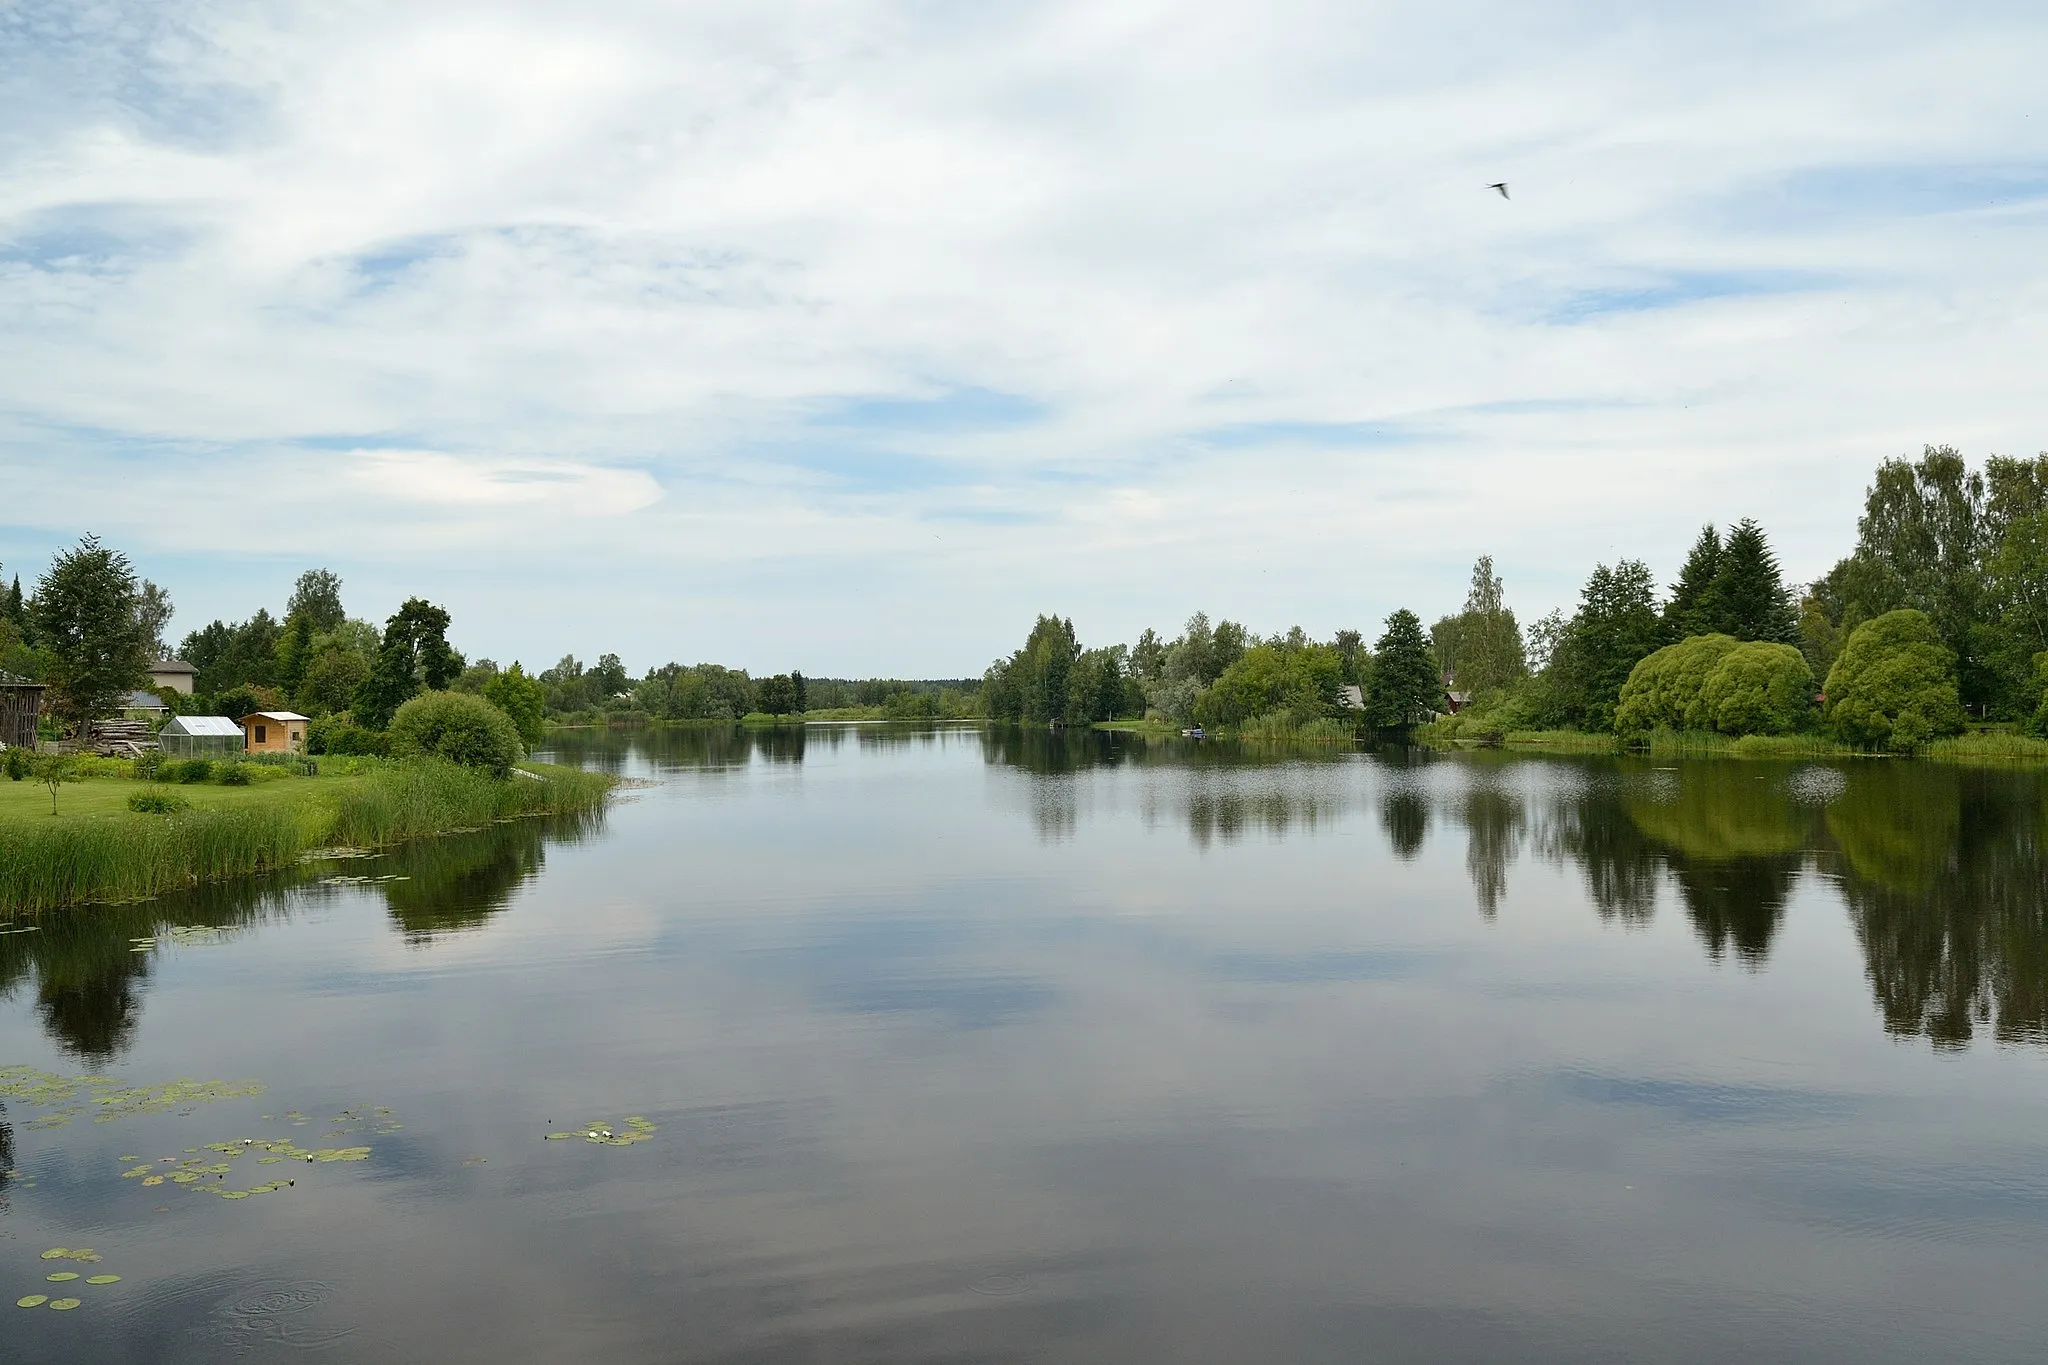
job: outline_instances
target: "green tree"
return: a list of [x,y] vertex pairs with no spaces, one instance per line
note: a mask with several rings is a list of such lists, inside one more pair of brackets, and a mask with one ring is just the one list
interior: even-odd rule
[[1544,678],[1551,701],[1544,722],[1598,732],[1614,729],[1616,702],[1635,665],[1662,645],[1664,628],[1654,595],[1654,581],[1644,561],[1623,559],[1613,566],[1597,565],[1582,589],[1580,607],[1555,641]]
[[1194,715],[1206,726],[1235,726],[1265,715],[1284,715],[1298,724],[1337,713],[1344,668],[1342,657],[1332,645],[1268,642],[1248,647],[1198,699]]
[[[808,686],[805,678],[801,671],[792,671],[791,677],[794,695],[794,713],[803,714],[808,711]],[[619,658],[615,655],[605,655],[600,662],[600,668],[607,661],[616,666]]]
[[992,718],[1035,724],[1066,720],[1069,710],[1069,691],[1074,667],[1082,652],[1070,620],[1041,614],[1036,621],[1025,645],[1007,660],[999,660],[985,673],[984,688]]
[[304,612],[292,612],[277,643],[275,675],[278,685],[288,697],[296,698],[304,682],[307,671],[312,662],[312,647],[315,629],[312,619]]
[[524,745],[529,749],[538,745],[543,737],[545,692],[539,682],[526,674],[517,660],[509,668],[496,673],[482,686],[481,695],[511,719]]
[[778,674],[760,680],[757,690],[757,706],[760,711],[778,717],[797,711],[795,684],[788,674]]
[[1673,642],[1693,636],[1714,633],[1719,630],[1720,614],[1715,596],[1715,586],[1721,567],[1723,549],[1718,530],[1710,523],[1703,527],[1681,569],[1664,609],[1663,618],[1667,640]]
[[[600,656],[599,661],[588,670],[587,677],[593,702],[600,705],[611,701],[629,689],[632,680],[617,653],[607,653]],[[801,674],[794,674],[792,678],[800,680]]]
[[413,697],[397,709],[388,726],[393,754],[403,757],[433,757],[484,770],[497,777],[505,777],[522,753],[520,737],[512,718],[484,698],[462,693],[432,690]]
[[1374,646],[1374,668],[1366,708],[1366,721],[1377,729],[1395,730],[1408,728],[1438,711],[1443,699],[1442,684],[1419,618],[1404,608],[1386,618],[1386,628]]
[[1857,628],[1825,680],[1826,722],[1843,740],[1865,746],[1911,751],[1936,736],[1958,733],[1963,727],[1955,658],[1926,614],[1909,608],[1886,613]]
[[341,598],[342,579],[328,569],[306,570],[298,576],[286,607],[286,619],[305,618],[314,634],[332,632],[346,619]]
[[369,678],[371,669],[359,652],[338,642],[329,642],[316,650],[294,695],[294,705],[311,715],[316,716],[349,710],[356,692]]
[[52,817],[58,813],[57,799],[62,785],[82,781],[82,776],[77,758],[67,754],[44,754],[34,758],[34,771],[37,780],[49,790],[52,803]]
[[146,637],[146,648],[152,662],[165,657],[167,650],[164,635],[174,614],[174,607],[168,592],[152,582],[143,579],[138,588],[136,608],[139,624]]
[[1741,642],[1726,634],[1699,635],[1654,651],[1635,665],[1620,692],[1614,714],[1614,729],[1625,736],[1639,735],[1657,729],[1685,730],[1713,728],[1701,699],[1709,678],[1724,660],[1741,646]]
[[1729,530],[1706,604],[1696,613],[1716,632],[1728,634],[1740,640],[1796,644],[1800,638],[1798,624],[1776,560],[1759,525],[1746,518]]
[[1481,556],[1475,564],[1464,608],[1457,620],[1454,676],[1460,689],[1475,697],[1499,693],[1526,674],[1527,668],[1521,633],[1512,610],[1504,604],[1504,585],[1494,573],[1491,556]]
[[145,682],[150,640],[139,614],[137,579],[127,558],[87,534],[74,549],[60,553],[38,583],[33,608],[38,643],[47,654],[51,711],[76,732],[85,722],[115,712],[128,693]]
[[354,696],[352,708],[357,721],[376,730],[387,727],[401,704],[421,691],[443,691],[461,673],[462,661],[445,639],[450,617],[446,611],[419,598],[411,598],[388,620],[374,665]]
[[1762,641],[1745,643],[1729,653],[1708,676],[1699,696],[1701,718],[1719,733],[1737,736],[1789,734],[1805,727],[1811,717],[1815,687],[1813,676],[1801,651],[1789,645]]

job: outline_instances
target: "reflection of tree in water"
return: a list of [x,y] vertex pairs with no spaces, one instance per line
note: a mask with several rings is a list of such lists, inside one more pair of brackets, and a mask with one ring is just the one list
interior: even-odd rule
[[1808,849],[1818,836],[1814,812],[1789,800],[1784,765],[1741,761],[1711,760],[1677,765],[1674,783],[1662,788],[1647,781],[1653,774],[1637,772],[1638,789],[1623,799],[1628,815],[1640,832],[1664,850],[1688,914],[1711,957],[1718,962],[1731,953],[1738,962],[1754,971],[1765,963]]
[[474,834],[422,841],[401,846],[373,865],[376,875],[404,878],[378,883],[394,922],[410,944],[423,945],[442,935],[480,927],[508,904],[516,891],[537,876],[544,865],[546,844],[578,840],[596,823],[593,816],[567,816],[538,820],[517,820],[495,825]]
[[1385,792],[1380,802],[1380,822],[1389,839],[1395,855],[1406,862],[1418,855],[1426,839],[1430,817],[1429,804],[1423,795],[1409,786],[1403,785]]
[[1506,891],[1507,868],[1520,846],[1525,819],[1521,801],[1489,780],[1470,785],[1462,799],[1460,815],[1468,831],[1467,865],[1480,911],[1489,921],[1497,915],[1499,903]]
[[1589,897],[1602,920],[1618,921],[1626,929],[1646,926],[1653,917],[1665,863],[1659,851],[1628,816],[1618,787],[1608,771],[1587,769],[1583,782],[1561,783],[1537,822],[1533,842],[1538,855],[1558,866],[1575,865],[1583,875]]
[[[308,894],[304,868],[201,887],[140,904],[99,906],[41,916],[33,933],[0,935],[0,998],[9,998],[33,984],[40,1022],[55,1045],[68,1054],[100,1065],[131,1047],[141,1021],[143,996],[156,954],[133,951],[136,940],[164,937],[175,927],[211,929],[224,936],[287,917],[297,897]],[[476,834],[402,845],[385,859],[324,865],[319,875],[400,873],[414,880],[380,884],[400,928],[417,942],[449,928],[474,926],[504,905],[515,888],[539,869],[543,842],[578,838],[602,823],[602,813],[496,824]]]
[[1827,824],[1839,850],[1844,892],[1886,1030],[1900,1036],[1924,1036],[1941,1048],[1965,1047],[1984,1025],[2000,1043],[2048,1043],[2048,863],[2043,850],[2043,788],[2039,774],[1970,770],[1920,763],[1867,765],[1854,772],[1843,795],[1827,809]]
[[7,1189],[14,1169],[15,1151],[13,1130],[5,1120],[5,1106],[0,1104],[0,1213],[7,1210]]

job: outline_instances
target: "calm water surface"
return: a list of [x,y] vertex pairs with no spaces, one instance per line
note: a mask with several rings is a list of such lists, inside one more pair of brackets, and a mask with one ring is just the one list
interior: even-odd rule
[[[564,741],[556,756],[646,780],[598,820],[508,825],[263,884],[61,918],[0,938],[1,1065],[0,1192],[0,1359],[43,1362],[286,1360],[465,1362],[2031,1361],[2048,1356],[2048,814],[2041,776],[1910,764],[1693,764],[1326,752],[1290,758],[1113,738],[813,728],[808,734],[677,733]],[[546,1136],[633,1117],[654,1131],[628,1146]],[[260,1095],[153,1089],[179,1079],[262,1083]],[[10,1306],[39,1293],[82,1300],[72,1312]],[[306,1162],[303,1152],[368,1146],[364,1160]],[[119,1273],[120,1283],[46,1282],[48,1273]],[[99,1263],[42,1259],[44,1250],[92,1248]]]

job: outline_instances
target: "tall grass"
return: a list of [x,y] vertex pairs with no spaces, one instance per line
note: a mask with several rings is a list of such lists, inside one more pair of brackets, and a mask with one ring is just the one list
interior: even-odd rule
[[1714,732],[1658,730],[1631,742],[1630,747],[1655,757],[1728,757],[1751,758],[1854,757],[1859,750],[1823,736],[1810,734],[1728,736]]
[[1350,743],[1357,733],[1357,725],[1349,720],[1324,716],[1298,721],[1283,711],[1252,718],[1223,732],[1230,738],[1251,742]]
[[2048,758],[2048,740],[2009,731],[1985,730],[1932,741],[1925,751],[1926,757],[1940,761],[1963,763],[2014,761],[2040,761]]
[[11,821],[0,825],[0,906],[9,911],[36,911],[84,902],[135,900],[207,881],[250,874],[285,865],[312,844],[305,812],[284,806],[253,806],[222,810],[191,811],[167,818],[114,819],[105,817],[63,821]]
[[135,900],[202,883],[249,875],[285,866],[309,849],[331,845],[372,846],[475,828],[509,817],[583,813],[600,808],[614,781],[603,774],[533,764],[534,774],[501,780],[442,760],[368,764],[321,800],[246,805],[159,817],[93,817],[70,820],[13,820],[0,823],[0,910],[30,912],[83,903]]

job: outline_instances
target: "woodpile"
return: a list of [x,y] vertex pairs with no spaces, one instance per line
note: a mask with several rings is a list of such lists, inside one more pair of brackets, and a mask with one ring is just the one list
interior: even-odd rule
[[98,756],[133,758],[158,749],[158,743],[146,722],[125,720],[99,720],[90,724],[90,744]]

